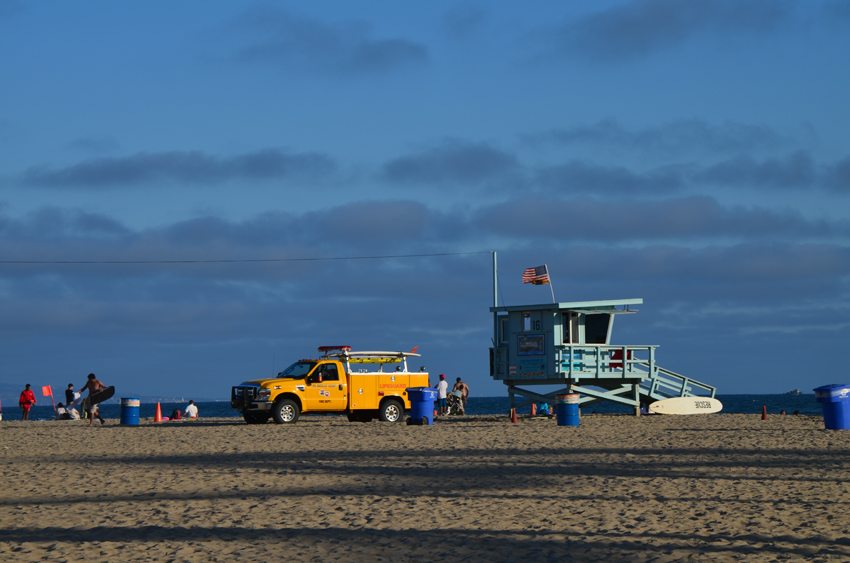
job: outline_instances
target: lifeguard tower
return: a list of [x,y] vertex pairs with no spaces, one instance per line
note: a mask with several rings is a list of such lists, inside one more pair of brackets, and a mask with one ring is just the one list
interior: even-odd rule
[[[642,298],[513,306],[499,306],[494,295],[494,306],[490,308],[494,322],[493,346],[490,350],[490,377],[507,385],[511,408],[524,406],[536,402],[553,403],[555,394],[579,393],[582,408],[603,401],[609,401],[633,407],[636,416],[640,414],[640,405],[671,397],[688,396],[715,396],[716,388],[658,366],[656,362],[656,345],[610,345],[614,322],[617,317],[637,313],[632,307],[643,303]],[[531,391],[519,386],[560,385],[562,389],[544,394]],[[516,395],[523,397],[524,401],[517,403]],[[494,275],[494,294],[497,282]]]

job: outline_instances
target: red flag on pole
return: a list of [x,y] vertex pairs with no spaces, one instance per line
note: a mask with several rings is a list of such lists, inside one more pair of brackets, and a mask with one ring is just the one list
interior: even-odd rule
[[50,385],[47,385],[42,387],[43,396],[50,396],[52,401],[54,410],[55,410],[55,402],[53,397],[52,390]]

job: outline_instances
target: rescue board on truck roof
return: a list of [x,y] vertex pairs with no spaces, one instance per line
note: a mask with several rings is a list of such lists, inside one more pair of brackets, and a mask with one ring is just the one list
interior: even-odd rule
[[[302,413],[331,414],[347,414],[350,421],[368,422],[375,418],[391,422],[402,421],[406,409],[411,408],[406,388],[430,386],[428,374],[422,366],[418,372],[408,371],[407,358],[419,356],[414,348],[412,352],[389,351],[351,351],[350,346],[320,346],[323,358],[299,360],[273,378],[252,380],[233,387],[230,405],[241,413],[248,424],[262,424],[272,418],[278,423],[295,423]],[[393,371],[383,371],[383,364],[394,364]],[[350,364],[363,365],[355,371]]]

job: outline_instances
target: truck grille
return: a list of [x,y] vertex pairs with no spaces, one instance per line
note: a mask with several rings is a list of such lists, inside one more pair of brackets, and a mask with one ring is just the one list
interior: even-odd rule
[[242,408],[252,401],[256,400],[259,387],[257,386],[236,386],[232,388],[231,403],[232,408],[242,409]]

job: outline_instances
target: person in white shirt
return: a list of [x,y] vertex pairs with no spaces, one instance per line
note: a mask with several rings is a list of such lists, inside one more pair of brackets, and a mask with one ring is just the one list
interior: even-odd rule
[[188,405],[184,413],[184,418],[198,418],[198,408],[194,404],[193,400],[190,400]]
[[440,381],[434,386],[438,391],[438,398],[439,412],[441,416],[446,414],[447,408],[447,392],[448,384],[445,380],[445,374],[439,374]]

